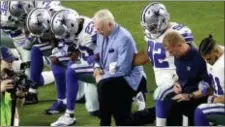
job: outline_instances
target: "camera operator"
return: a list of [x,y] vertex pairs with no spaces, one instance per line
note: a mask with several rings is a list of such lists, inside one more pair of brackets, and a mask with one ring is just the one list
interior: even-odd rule
[[[6,70],[12,70],[12,62],[18,59],[14,56],[12,54],[9,49],[5,47],[1,47],[0,50],[1,50],[0,59],[1,75],[0,84],[1,82],[1,87],[0,92],[1,90],[0,99],[0,107],[1,111],[0,112],[1,116],[0,121],[0,126],[18,126],[19,124],[19,116],[17,108],[22,106],[24,101],[25,92],[16,88],[16,90],[14,84],[14,79],[10,78],[9,79],[6,73],[3,72]],[[11,95],[15,95],[15,97],[13,96]],[[13,101],[14,100],[16,101]]]

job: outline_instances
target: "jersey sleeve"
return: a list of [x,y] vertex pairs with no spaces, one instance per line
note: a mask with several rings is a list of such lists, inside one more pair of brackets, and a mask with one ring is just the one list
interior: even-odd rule
[[61,1],[53,1],[49,0],[46,0],[42,1],[36,1],[36,3],[35,3],[37,8],[43,8],[47,9],[51,7],[52,6],[60,6],[61,5]]
[[11,27],[15,26],[15,22],[18,20],[12,16],[8,11],[8,8],[7,3],[8,5],[7,1],[1,1],[1,14],[0,12],[1,16],[1,23],[0,21],[2,27],[3,26],[9,26],[7,27],[11,26]]
[[225,67],[224,69],[224,63],[220,63],[220,65],[218,65],[217,69],[216,67],[214,74],[215,72],[215,76],[220,80],[216,81],[218,86],[219,85],[221,85],[217,87],[220,87],[224,94],[225,90],[225,84],[224,75],[224,71]]
[[91,19],[91,21],[84,25],[83,30],[84,28],[83,33],[82,31],[78,37],[78,43],[79,45],[87,47],[91,49],[94,49],[96,45],[97,33],[96,29],[94,27],[94,23]]
[[185,41],[189,43],[194,43],[194,39],[191,29],[186,26],[187,25],[181,24],[175,24],[177,25],[173,25],[172,28],[172,29],[177,32],[184,37]]

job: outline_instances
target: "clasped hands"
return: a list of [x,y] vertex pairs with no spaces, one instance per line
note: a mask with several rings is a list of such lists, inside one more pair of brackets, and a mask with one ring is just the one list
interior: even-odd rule
[[182,93],[182,88],[179,82],[176,82],[173,88],[173,89],[176,94],[173,98],[172,96],[172,99],[178,102],[185,101],[189,101],[190,100],[189,96],[190,95],[186,93]]

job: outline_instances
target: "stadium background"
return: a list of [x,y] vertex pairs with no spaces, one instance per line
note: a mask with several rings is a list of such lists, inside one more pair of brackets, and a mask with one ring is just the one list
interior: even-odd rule
[[[190,28],[191,28],[194,35],[195,41],[198,46],[202,38],[206,37],[210,32],[217,41],[217,42],[224,45],[224,2],[171,2],[163,2],[166,6],[171,16],[171,20],[176,22],[186,24]],[[150,2],[145,1],[129,2],[108,2],[81,2],[69,1],[67,2],[63,2],[63,6],[69,7],[78,11],[82,15],[92,17],[96,11],[100,9],[107,8],[112,11],[114,15],[117,22],[129,30],[132,34],[136,42],[139,51],[144,50],[146,44],[143,38],[143,34],[142,29],[140,25],[140,17],[142,9]],[[52,103],[56,96],[56,92],[54,84],[50,84],[52,85],[45,86],[39,89],[39,98],[41,102],[35,105],[24,106],[20,113],[21,126],[49,126],[51,122],[54,122],[62,114],[58,115],[50,116],[44,115],[44,110],[48,108]],[[99,122],[98,118],[90,116],[87,112],[85,108],[84,104],[77,104],[75,114],[77,121],[76,126],[98,126]],[[154,74],[150,64],[145,64],[145,72],[147,73],[148,81],[148,88],[150,92],[156,87],[154,78]],[[147,103],[148,106],[153,106],[152,93],[148,94]]]

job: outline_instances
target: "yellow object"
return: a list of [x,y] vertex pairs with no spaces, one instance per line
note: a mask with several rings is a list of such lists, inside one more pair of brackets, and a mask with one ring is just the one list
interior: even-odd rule
[[11,124],[11,106],[12,102],[11,100],[10,93],[6,92],[1,96],[0,101],[0,110],[1,108],[0,115],[1,113],[0,117],[1,115],[0,122],[0,126],[10,126]]

